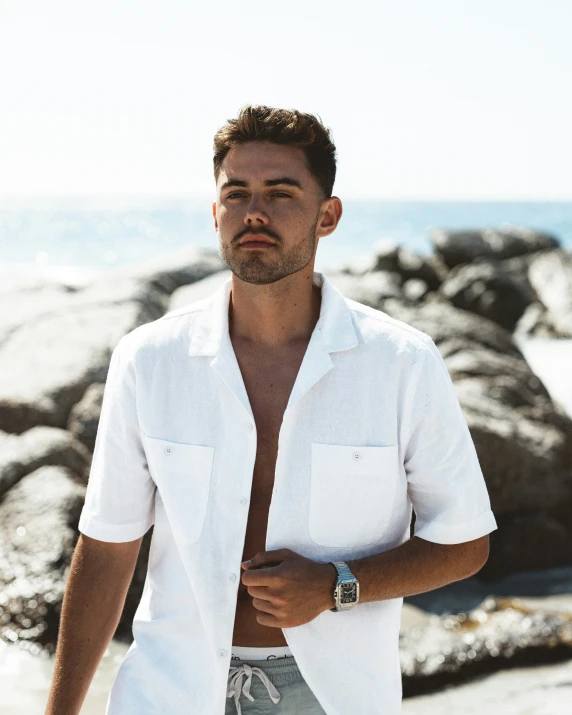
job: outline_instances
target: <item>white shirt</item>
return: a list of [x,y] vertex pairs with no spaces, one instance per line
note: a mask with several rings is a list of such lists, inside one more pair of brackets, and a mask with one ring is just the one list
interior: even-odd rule
[[[80,532],[101,541],[124,542],[140,538],[154,524],[144,591],[133,621],[134,639],[120,667],[110,693],[106,715],[224,715],[236,604],[257,444],[256,425],[228,331],[229,279],[213,296],[188,305],[131,331],[120,340],[111,357],[85,503],[79,523]],[[265,550],[288,548],[316,561],[349,561],[395,548],[409,538],[413,504],[416,514],[415,535],[442,544],[465,542],[485,535],[497,528],[474,445],[450,377],[431,337],[383,312],[345,298],[323,274],[314,272],[314,283],[322,288],[321,310],[293,388],[281,425]],[[346,612],[325,611],[308,624],[281,629],[302,674],[327,715],[394,715],[401,712],[401,679],[398,643],[402,598],[358,604]]]

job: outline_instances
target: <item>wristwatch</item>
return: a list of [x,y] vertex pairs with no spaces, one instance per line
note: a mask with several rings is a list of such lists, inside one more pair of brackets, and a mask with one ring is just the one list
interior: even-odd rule
[[335,612],[352,608],[359,602],[359,582],[348,566],[346,562],[342,561],[336,562],[328,562],[333,564],[337,571],[338,575],[337,581],[332,595],[333,595],[335,603],[335,607],[328,609]]

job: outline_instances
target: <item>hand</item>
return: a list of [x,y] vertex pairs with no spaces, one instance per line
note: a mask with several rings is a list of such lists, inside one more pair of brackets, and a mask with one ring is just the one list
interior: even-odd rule
[[248,562],[240,564],[245,570],[240,579],[253,599],[253,606],[260,611],[256,617],[258,623],[271,627],[288,628],[304,624],[311,621],[324,611],[334,606],[333,592],[337,578],[337,573],[333,564],[316,562],[285,548],[272,551],[261,552]]

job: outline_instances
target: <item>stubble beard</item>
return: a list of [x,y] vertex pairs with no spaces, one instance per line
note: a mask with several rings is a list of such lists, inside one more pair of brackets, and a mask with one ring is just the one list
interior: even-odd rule
[[280,241],[270,248],[260,251],[249,251],[240,248],[237,244],[231,246],[220,240],[219,245],[221,258],[227,267],[241,280],[248,283],[261,285],[273,283],[306,267],[312,259],[316,245],[316,229],[318,220],[317,217],[308,235],[300,240],[285,253]]

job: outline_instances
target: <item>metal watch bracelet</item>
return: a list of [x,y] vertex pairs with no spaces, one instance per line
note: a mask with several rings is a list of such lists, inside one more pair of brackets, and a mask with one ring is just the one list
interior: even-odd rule
[[[338,576],[334,590],[332,593],[334,599],[335,607],[328,609],[335,612],[343,610],[348,610],[356,605],[359,601],[359,582],[348,566],[346,562],[342,561],[335,562],[330,562],[336,569]],[[355,600],[346,605],[341,604],[340,601],[342,589],[342,584],[347,583],[351,584],[355,593]]]

